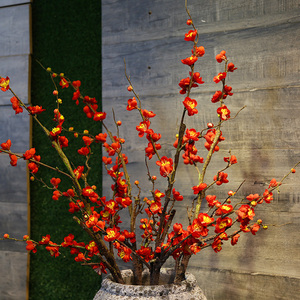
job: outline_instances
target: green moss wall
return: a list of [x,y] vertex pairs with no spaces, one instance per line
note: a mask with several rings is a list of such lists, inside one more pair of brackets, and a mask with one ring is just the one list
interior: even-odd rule
[[[52,94],[53,88],[49,75],[37,62],[38,61],[46,67],[50,67],[57,73],[63,73],[72,80],[82,80],[81,92],[97,99],[101,103],[101,1],[94,0],[90,1],[75,0],[69,1],[54,0],[50,1],[32,1],[32,35],[33,45],[31,95],[33,105],[39,105],[48,109],[39,119],[51,130],[55,99]],[[53,258],[46,251],[37,250],[44,253],[31,254],[30,273],[29,299],[91,299],[101,285],[101,277],[87,267],[83,267],[74,261],[74,257],[62,248],[61,255],[57,258]],[[68,211],[69,207],[67,201],[52,201],[52,190],[43,189],[41,183],[34,181],[30,185],[31,199],[31,234],[33,239],[40,240],[43,235],[50,234],[53,242],[61,243],[64,237],[71,233],[75,234],[75,240],[88,242],[89,240],[73,220],[71,215]],[[99,125],[90,124],[86,121],[86,117],[77,111],[82,107],[77,107],[72,99],[72,91],[64,90],[60,95],[63,101],[61,108],[62,112],[66,119],[64,127],[72,126],[77,130],[83,130],[88,128],[95,133],[102,131]],[[32,143],[43,160],[54,166],[60,166],[58,157],[52,148],[47,138],[36,124],[33,124],[32,135]],[[93,170],[93,185],[101,186],[101,162]],[[48,182],[53,177],[58,177],[55,173],[51,174],[48,170],[40,168],[38,175]],[[70,187],[66,181],[62,179],[62,190]],[[97,149],[101,160],[101,149]]]

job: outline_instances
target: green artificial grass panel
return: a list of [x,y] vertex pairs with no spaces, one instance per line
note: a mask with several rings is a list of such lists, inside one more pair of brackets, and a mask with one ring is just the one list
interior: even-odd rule
[[[56,107],[55,98],[52,93],[54,89],[49,74],[40,66],[38,62],[58,73],[63,73],[72,80],[80,80],[82,84],[80,88],[81,94],[96,98],[101,107],[101,1],[66,0],[36,1],[32,2],[32,24],[33,46],[32,69],[32,90],[31,97],[32,105],[38,105],[47,109],[38,118],[50,131],[56,125],[53,121],[53,111]],[[58,258],[51,257],[48,251],[38,247],[38,253],[31,254],[29,299],[33,300],[62,299],[92,299],[101,285],[101,277],[89,267],[84,267],[74,260],[75,256],[70,254],[68,249],[61,249],[61,254]],[[74,234],[76,241],[88,243],[90,239],[76,223],[73,219],[73,215],[68,212],[69,207],[67,199],[62,197],[57,201],[52,200],[52,190],[43,188],[43,184],[36,180],[30,184],[31,202],[31,237],[38,242],[45,234],[50,234],[52,242],[60,244],[69,233]],[[83,105],[77,106],[72,99],[73,92],[70,88],[62,90],[58,85],[59,95],[63,102],[59,109],[65,117],[64,128],[73,127],[77,131],[82,132],[87,128],[93,136],[101,132],[101,124],[88,119],[82,111]],[[37,124],[33,123],[33,146],[41,157],[41,161],[55,167],[65,169],[48,138]],[[97,193],[101,191],[102,174],[101,157],[101,145],[97,145],[93,150],[94,157],[89,164],[93,166],[88,180],[89,184],[97,186]],[[63,134],[69,139],[69,147],[64,150],[76,167],[84,164],[85,159],[75,151],[84,146],[81,137],[73,140],[73,134],[67,132]],[[63,180],[58,189],[65,191],[72,186],[70,181],[56,172],[40,167],[36,175],[50,185],[51,177],[59,177]]]

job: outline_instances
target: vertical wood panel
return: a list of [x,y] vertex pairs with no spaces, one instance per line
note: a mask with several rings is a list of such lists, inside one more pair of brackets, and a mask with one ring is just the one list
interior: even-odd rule
[[1,38],[0,49],[0,56],[15,55],[22,55],[30,53],[30,30],[29,26],[30,22],[29,16],[30,12],[30,5],[20,5],[18,6],[4,7],[0,9],[0,25],[1,23],[0,31]]
[[[0,251],[0,264],[1,274],[0,278],[1,294],[1,300],[19,300],[26,299],[26,265],[23,264],[24,260],[26,262],[27,253],[16,252],[10,251]],[[25,272],[25,278],[24,275],[24,270]]]
[[[227,191],[236,188],[243,180],[247,180],[240,192],[241,196],[264,191],[272,177],[279,179],[300,159],[299,141],[300,124],[299,120],[300,106],[300,62],[299,58],[300,40],[300,1],[286,0],[197,1],[189,0],[189,8],[200,34],[200,44],[205,47],[206,53],[196,66],[206,84],[192,91],[191,97],[198,101],[199,115],[188,118],[187,128],[202,129],[207,122],[216,122],[216,107],[210,100],[216,89],[221,88],[211,81],[221,69],[214,56],[224,49],[238,68],[237,72],[230,74],[227,83],[233,87],[234,95],[226,101],[233,115],[243,106],[247,105],[236,120],[228,121],[222,132],[226,138],[211,163],[213,170],[207,172],[207,182],[211,181],[229,149],[238,157],[238,163],[228,171],[230,182],[227,186],[212,191],[222,200]],[[129,158],[128,168],[132,175],[131,181],[138,179],[142,187],[142,197],[149,196],[150,184],[141,180],[145,177],[144,154],[145,140],[137,137],[138,113],[126,111],[127,100],[134,96],[126,91],[127,84],[124,74],[124,57],[134,86],[141,98],[146,109],[154,111],[157,115],[150,126],[162,134],[160,155],[170,156],[174,154],[172,146],[181,115],[183,96],[179,94],[179,80],[188,76],[188,68],[179,61],[190,55],[190,45],[182,39],[190,28],[185,25],[187,17],[184,7],[184,1],[165,0],[148,2],[102,0],[103,24],[103,108],[109,115],[113,106],[117,119],[123,120],[119,133],[127,138],[123,149]],[[267,231],[259,232],[258,237],[243,235],[238,245],[232,247],[224,243],[223,250],[217,254],[210,249],[206,249],[192,260],[190,265],[210,299],[261,299],[263,292],[266,299],[290,299],[291,294],[278,291],[279,287],[297,285],[299,281],[300,257],[296,233],[300,224],[299,215],[300,211],[299,174],[288,179],[273,203],[261,209],[263,219],[270,224],[293,223],[283,227],[274,227]],[[177,213],[177,220],[184,221],[186,205],[191,201],[190,187],[198,182],[192,167],[180,167],[175,187],[185,196],[185,202],[180,203],[180,209]],[[104,170],[104,195],[111,195],[110,187],[111,183]],[[151,174],[159,176],[154,157],[150,163]],[[199,145],[199,156],[205,156],[207,151]],[[221,277],[231,273],[244,275],[233,275],[223,282]],[[106,123],[113,130],[113,123],[107,119]],[[246,284],[238,284],[243,281],[253,284],[253,288]],[[261,289],[260,282],[264,282],[264,293]],[[258,278],[253,274],[265,274]],[[164,190],[165,184],[157,187]]]
[[31,0],[0,0],[0,7],[8,6],[12,6],[24,4],[31,3]]
[[[27,105],[30,101],[29,93],[30,87],[30,54],[31,50],[30,29],[30,1],[12,0],[8,1],[2,0],[0,3],[0,33],[1,37],[0,50],[0,73],[1,77],[10,76],[10,86],[14,91]],[[1,154],[0,161],[0,185],[1,189],[0,196],[1,209],[0,218],[0,234],[8,233],[12,236],[22,239],[23,235],[28,233],[27,229],[28,219],[28,207],[27,198],[28,192],[26,162],[20,159],[16,167],[11,167],[8,156]],[[1,241],[0,246],[0,268],[1,272],[0,281],[0,299],[7,300],[26,299],[27,294],[26,290],[27,280],[27,253],[24,243],[11,243],[11,241]],[[0,144],[11,138],[12,144],[11,150],[21,154],[29,148],[29,118],[27,113],[16,115],[12,109],[10,99],[13,95],[8,92],[0,94]]]
[[[30,57],[27,53],[26,55],[6,56],[0,57],[1,70],[1,76],[4,77],[9,76],[10,80],[10,86],[25,104],[30,103],[30,98],[29,89],[30,77],[28,72],[29,68],[30,61]],[[0,105],[7,105],[11,106],[10,100],[13,95],[9,92],[2,93],[0,99]]]

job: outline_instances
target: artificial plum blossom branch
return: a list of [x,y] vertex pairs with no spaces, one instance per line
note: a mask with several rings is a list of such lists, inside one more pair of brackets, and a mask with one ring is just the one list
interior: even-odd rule
[[[28,159],[28,161],[29,161],[45,167],[54,171],[56,171],[61,174],[71,179],[72,179],[72,176],[67,173],[66,173],[62,171],[58,168],[57,167],[53,167],[40,161],[38,161],[32,158]],[[8,154],[12,154],[20,158],[24,158],[24,156],[13,152],[9,150],[5,150],[1,149],[0,152],[6,153]]]
[[[58,256],[60,247],[70,247],[71,253],[77,255],[75,259],[83,265],[92,267],[98,272],[106,273],[106,269],[110,271],[114,280],[119,283],[124,283],[116,258],[118,256],[125,262],[133,261],[134,280],[136,284],[142,284],[142,274],[143,266],[149,268],[151,276],[151,285],[158,284],[160,269],[171,255],[175,260],[175,284],[183,280],[191,256],[210,246],[215,252],[221,252],[223,241],[230,239],[232,246],[236,244],[241,232],[251,232],[254,236],[260,228],[266,229],[267,225],[259,218],[256,222],[255,207],[263,203],[270,203],[273,199],[272,191],[278,188],[290,173],[294,173],[300,161],[279,182],[274,179],[270,180],[269,187],[261,194],[251,194],[240,199],[233,197],[240,189],[244,181],[234,191],[229,191],[222,201],[217,200],[216,195],[206,195],[209,189],[228,183],[226,170],[237,162],[237,158],[229,152],[229,157],[224,157],[226,165],[215,173],[213,179],[207,181],[207,173],[212,157],[219,149],[219,143],[224,140],[221,129],[225,122],[236,118],[245,106],[232,116],[226,105],[226,97],[233,95],[231,87],[226,85],[227,75],[237,69],[228,59],[224,50],[215,56],[217,63],[224,63],[224,70],[212,79],[223,87],[212,96],[211,102],[217,104],[216,113],[217,124],[207,123],[207,127],[200,131],[186,126],[186,119],[198,114],[197,101],[190,98],[193,89],[204,83],[196,69],[196,61],[206,53],[203,46],[198,47],[199,35],[185,1],[185,8],[188,16],[187,25],[193,27],[184,36],[184,40],[192,44],[191,49],[192,55],[180,61],[189,68],[188,77],[180,80],[179,85],[181,89],[179,93],[184,96],[180,122],[174,144],[175,152],[172,158],[160,154],[161,146],[158,142],[162,136],[151,129],[150,119],[156,116],[154,112],[144,109],[144,104],[132,84],[131,78],[127,73],[125,60],[125,76],[129,85],[126,89],[135,96],[128,100],[127,111],[137,109],[141,118],[140,124],[135,128],[140,138],[146,137],[148,145],[145,149],[146,178],[151,186],[145,198],[138,179],[133,184],[127,167],[128,158],[125,154],[126,144],[119,130],[122,122],[117,119],[113,109],[112,114],[116,135],[105,123],[106,113],[98,111],[97,99],[85,96],[80,91],[81,82],[71,80],[62,73],[58,74],[40,64],[50,75],[54,88],[53,94],[56,98],[57,107],[54,111],[54,119],[56,126],[50,131],[42,125],[36,115],[46,110],[39,106],[27,107],[9,87],[9,78],[0,77],[0,88],[3,92],[10,90],[14,96],[11,101],[16,114],[21,113],[24,107],[41,127],[51,142],[67,169],[65,172],[42,163],[39,157],[34,156],[35,150],[23,155],[15,154],[10,150],[11,140],[1,144],[0,152],[8,154],[11,160],[11,165],[15,166],[18,159],[26,157],[30,162],[60,173],[71,179],[72,187],[65,192],[58,188],[60,178],[52,178],[53,200],[64,197],[69,201],[71,214],[79,213],[72,217],[93,241],[87,244],[76,242],[71,234],[64,238],[64,242],[58,245],[50,241],[50,234],[38,242],[27,239],[27,250],[35,253],[38,245],[44,245],[51,255]],[[86,130],[82,133],[75,131],[72,126],[67,130],[63,126],[64,118],[59,111],[63,101],[58,97],[58,88],[70,87],[74,90],[72,99],[76,105],[83,103],[83,110],[87,117],[93,119],[105,132],[94,136]],[[104,168],[112,181],[112,196],[109,200],[97,193],[97,187],[88,185],[91,180],[91,156],[95,154],[94,143],[102,143],[107,155],[102,157]],[[178,172],[181,160],[185,166],[192,165],[198,174],[197,185],[191,187],[193,197],[183,195],[177,190]],[[68,146],[68,139],[60,135],[62,131],[70,131],[76,137],[81,136],[85,146],[76,151],[85,158],[83,166],[76,166],[68,158],[62,148]],[[176,203],[192,198],[191,205],[186,200],[188,225],[185,229],[181,223],[175,223]],[[162,179],[166,185],[164,192],[157,189],[157,177],[151,175],[148,161],[154,156]],[[208,151],[205,158],[199,156],[196,144],[200,139],[204,139],[204,148]],[[129,210],[130,222],[122,223],[121,218],[123,209]],[[201,213],[204,198],[207,202],[208,207],[207,213]],[[141,243],[137,243],[137,231],[141,229]],[[228,231],[239,223],[239,230],[232,233]],[[34,177],[38,167],[29,169]],[[38,179],[45,187],[50,188],[43,180]],[[128,224],[128,230],[121,228]],[[94,257],[97,263],[90,261]],[[3,239],[10,239],[6,234]],[[112,156],[116,159],[113,164]],[[229,204],[234,200],[235,204]]]

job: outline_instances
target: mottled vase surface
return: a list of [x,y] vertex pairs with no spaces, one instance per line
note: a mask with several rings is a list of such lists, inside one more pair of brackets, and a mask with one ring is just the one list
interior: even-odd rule
[[107,277],[103,280],[101,288],[95,296],[94,300],[151,300],[161,299],[170,300],[207,300],[203,292],[198,285],[194,275],[186,272],[186,279],[179,284],[171,284],[168,282],[172,282],[175,273],[173,269],[162,269],[160,277],[161,281],[161,285],[149,286],[149,273],[147,269],[143,273],[143,283],[146,285],[132,285],[133,274],[131,270],[127,270],[121,271],[126,284],[113,283],[111,275]]

